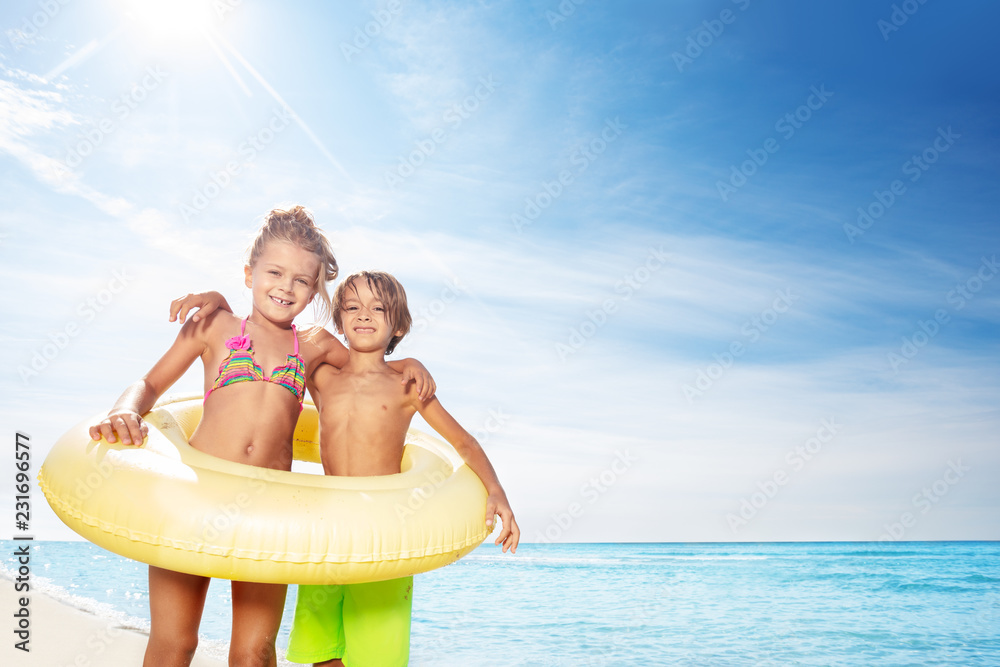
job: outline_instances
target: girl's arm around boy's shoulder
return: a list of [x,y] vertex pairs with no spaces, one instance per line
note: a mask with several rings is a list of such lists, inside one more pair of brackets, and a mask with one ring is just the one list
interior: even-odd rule
[[[187,295],[176,299],[171,303],[169,320],[184,323],[189,314],[192,320],[196,322],[219,310],[233,312],[224,296],[218,292],[210,291],[201,293]],[[340,369],[349,361],[349,352],[342,342],[321,326],[317,326],[308,331],[307,341],[319,347],[313,369],[323,362]],[[402,374],[401,384],[414,382],[419,396],[423,399],[433,396],[436,390],[436,384],[428,371],[419,361],[411,358],[387,362],[393,370]]]
[[349,361],[349,354],[348,350],[344,344],[326,329],[317,325],[314,329],[310,329],[310,342],[319,347],[320,352],[318,361],[340,369]]
[[148,430],[141,416],[150,410],[160,396],[181,377],[194,361],[206,353],[214,339],[220,339],[231,326],[232,314],[224,311],[217,311],[197,322],[189,321],[183,325],[174,342],[146,374],[126,389],[109,412],[107,417],[89,428],[90,437],[96,440],[103,437],[112,444],[119,438],[123,444],[141,444]]
[[488,493],[486,519],[487,526],[493,526],[495,514],[501,517],[503,529],[495,540],[495,545],[503,544],[503,551],[510,549],[512,553],[516,553],[520,532],[505,492],[500,483],[496,473],[483,448],[473,436],[469,433],[445,410],[436,396],[425,400],[420,399],[415,391],[406,392],[414,407],[428,424],[451,444],[470,468],[476,473],[485,486]]
[[196,294],[191,294],[175,299],[171,302],[169,313],[169,321],[173,322],[179,319],[181,324],[185,323],[186,318],[192,309],[191,318],[195,323],[219,309],[232,313],[232,309],[223,295],[218,292],[210,291]]
[[436,383],[424,365],[416,359],[410,358],[399,360],[386,361],[393,371],[402,374],[401,384],[405,385],[413,381],[417,397],[422,401],[430,400],[436,393]]

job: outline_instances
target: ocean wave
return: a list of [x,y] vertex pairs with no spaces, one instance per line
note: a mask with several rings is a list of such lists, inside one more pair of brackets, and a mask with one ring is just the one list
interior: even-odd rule
[[543,566],[547,565],[588,567],[593,566],[619,565],[624,564],[624,559],[617,557],[571,557],[539,556],[519,555],[512,557],[508,555],[468,555],[454,565],[480,563],[487,563],[514,567],[519,566]]
[[895,592],[902,592],[920,594],[933,592],[946,593],[965,593],[976,589],[972,587],[937,581],[887,581],[877,588],[881,590],[887,590]]
[[518,555],[514,557],[507,555],[495,554],[497,555],[468,555],[456,564],[494,564],[512,567],[523,566],[583,567],[602,566],[624,566],[633,567],[668,564],[673,561],[692,562],[713,562],[726,561],[730,562],[771,560],[772,556],[758,555],[705,555],[701,556],[673,555],[660,555],[638,556],[619,555],[604,557],[544,556]]
[[[106,620],[112,623],[114,627],[135,631],[145,634],[149,633],[149,620],[130,615],[117,609],[111,605],[91,598],[73,593],[49,578],[32,574],[31,579],[32,592],[41,593],[59,602],[68,606]],[[16,570],[8,567],[7,563],[0,562],[0,577],[12,580],[16,577]]]
[[650,559],[658,561],[665,559],[669,560],[692,561],[753,561],[770,560],[774,557],[766,555],[740,555],[734,554],[730,555],[721,554],[717,555],[691,556],[672,555],[668,555],[661,558]]

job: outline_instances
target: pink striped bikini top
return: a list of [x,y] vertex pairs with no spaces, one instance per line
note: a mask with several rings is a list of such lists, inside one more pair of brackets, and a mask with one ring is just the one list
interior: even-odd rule
[[231,351],[219,368],[219,374],[212,387],[205,395],[205,399],[217,388],[244,382],[262,381],[281,385],[291,391],[299,401],[301,410],[305,392],[305,365],[299,354],[299,345],[295,326],[291,325],[294,343],[294,353],[287,356],[287,363],[274,369],[269,377],[265,377],[261,368],[255,361],[251,342],[245,331],[247,319],[243,318],[241,325],[241,334],[228,339],[225,346]]

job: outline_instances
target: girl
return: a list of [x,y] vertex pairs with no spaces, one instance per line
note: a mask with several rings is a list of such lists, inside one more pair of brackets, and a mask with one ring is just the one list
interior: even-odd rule
[[[287,471],[291,466],[292,436],[304,398],[306,379],[322,361],[340,368],[348,359],[346,348],[320,325],[301,335],[291,322],[318,296],[320,316],[326,321],[332,308],[325,284],[336,277],[338,268],[329,243],[305,207],[298,206],[270,211],[250,250],[244,271],[246,285],[252,292],[252,313],[242,319],[222,309],[184,324],[173,345],[143,378],[127,388],[103,421],[90,427],[91,438],[140,445],[148,430],[141,416],[151,409],[158,398],[200,357],[204,367],[204,414],[189,442],[193,447],[222,459]],[[188,666],[194,655],[209,578],[149,566],[151,629],[143,666]],[[233,621],[229,665],[276,665],[275,642],[282,614],[287,586],[232,581]],[[404,381],[416,380],[418,393],[429,380],[421,364],[408,359],[396,368],[404,372]]]

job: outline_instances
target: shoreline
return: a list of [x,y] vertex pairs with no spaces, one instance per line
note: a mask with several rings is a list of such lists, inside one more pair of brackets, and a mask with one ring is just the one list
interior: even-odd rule
[[[30,631],[27,653],[14,647],[20,640],[15,633],[9,633],[0,652],[0,663],[14,667],[34,666],[41,667],[117,667],[132,665],[141,665],[147,642],[148,632],[70,605],[38,590],[23,594],[13,592],[12,582],[5,577],[0,577],[0,581],[10,586],[2,597],[4,601],[2,615],[13,621],[21,596],[29,597]],[[208,655],[200,645],[191,667],[224,667],[227,662]]]

